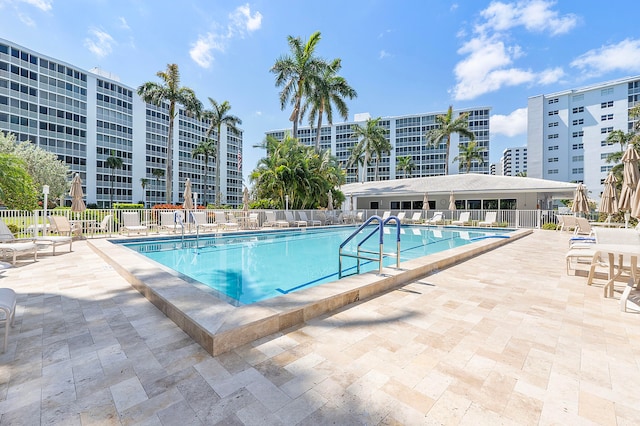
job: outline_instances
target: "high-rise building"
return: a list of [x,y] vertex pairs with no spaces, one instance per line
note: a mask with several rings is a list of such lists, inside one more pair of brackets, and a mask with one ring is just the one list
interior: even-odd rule
[[633,122],[629,116],[629,109],[638,104],[640,93],[640,75],[602,83],[587,87],[531,97],[528,100],[528,133],[527,138],[528,160],[527,172],[530,177],[572,182],[583,182],[590,191],[590,195],[597,199],[602,189],[602,184],[613,164],[606,161],[608,154],[621,150],[620,145],[607,142],[608,135],[615,130],[621,130],[626,133],[632,128]]
[[[204,164],[201,157],[193,158],[192,151],[204,137],[210,122],[189,116],[180,106],[174,121],[173,177],[164,176],[169,115],[167,103],[159,107],[145,103],[137,95],[135,89],[120,82],[116,76],[98,69],[87,71],[0,38],[0,131],[16,134],[18,141],[29,141],[46,150],[55,153],[74,173],[78,172],[83,180],[87,203],[95,203],[102,207],[109,206],[112,193],[114,202],[133,202],[144,201],[149,205],[166,202],[166,178],[171,179],[173,203],[182,203],[185,179],[191,178],[193,192],[200,193],[200,203],[204,192]],[[242,131],[235,132],[223,125],[221,133],[220,164],[222,203],[237,206],[242,204]],[[211,161],[207,168],[208,203],[214,201],[215,162]],[[109,156],[122,159],[122,167],[112,169],[106,164]],[[141,179],[148,179],[143,192]],[[217,141],[216,131],[210,137]]]
[[501,161],[502,171],[501,175],[510,176],[516,176],[527,172],[527,147],[520,147],[506,148],[503,152]]
[[[437,147],[428,146],[425,137],[427,131],[437,127],[436,116],[447,113],[443,112],[389,117],[381,117],[378,125],[387,130],[387,136],[393,148],[389,155],[383,155],[379,163],[378,180],[400,179],[405,177],[405,173],[397,168],[397,162],[400,157],[409,156],[414,164],[411,177],[420,177],[441,175],[445,173],[446,150],[445,140]],[[363,125],[370,117],[369,113],[355,114],[354,121],[350,122],[322,126],[320,133],[320,149],[330,149],[332,154],[346,167],[353,148],[359,140],[353,136],[353,125]],[[477,147],[483,148],[484,163],[480,164],[474,161],[469,172],[489,174],[489,107],[481,107],[454,111],[454,118],[465,112],[469,112],[468,121],[468,129],[474,132]],[[466,173],[466,167],[452,161],[458,154],[458,144],[468,144],[469,139],[455,133],[451,135],[449,161],[449,174]],[[358,171],[355,166],[347,168],[347,183],[362,181],[371,181],[375,179],[375,161],[371,161],[364,174],[362,168]],[[317,127],[300,127],[297,136],[304,145],[315,146]],[[266,134],[282,140],[287,132],[291,133],[290,128],[266,132]]]

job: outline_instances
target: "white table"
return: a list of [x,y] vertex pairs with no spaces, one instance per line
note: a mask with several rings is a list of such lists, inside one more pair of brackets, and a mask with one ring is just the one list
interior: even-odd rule
[[[608,281],[604,288],[604,297],[613,297],[614,284],[615,280],[621,276],[624,270],[624,263],[625,258],[629,259],[630,271],[630,282],[632,285],[638,282],[638,257],[640,257],[640,245],[610,244],[594,244],[593,249],[595,253],[590,270],[588,283],[590,284],[592,281],[597,259],[600,257],[604,257],[608,258],[609,270]],[[626,299],[621,301],[621,304],[626,303]]]

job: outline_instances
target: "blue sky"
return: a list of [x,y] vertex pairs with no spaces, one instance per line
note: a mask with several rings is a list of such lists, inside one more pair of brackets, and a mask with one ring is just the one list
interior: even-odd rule
[[97,66],[118,76],[121,82],[134,88],[146,81],[159,81],[155,75],[169,63],[179,64],[183,85],[193,88],[206,107],[208,97],[231,102],[232,112],[244,121],[244,173],[246,178],[264,152],[251,147],[263,140],[265,131],[290,127],[290,109],[281,111],[273,74],[268,71],[278,57],[288,52],[287,35],[307,37],[316,30],[323,34],[316,53],[327,59],[342,58],[342,75],[358,93],[358,98],[348,102],[351,121],[355,113],[369,112],[374,117],[445,111],[450,104],[457,108],[491,106],[491,161],[497,161],[505,147],[526,145],[526,110],[528,97],[640,74],[640,34],[637,23],[637,3],[632,1],[587,2],[583,1],[477,1],[328,0],[317,2],[294,0],[227,1],[107,0],[0,0],[0,37],[88,70]]

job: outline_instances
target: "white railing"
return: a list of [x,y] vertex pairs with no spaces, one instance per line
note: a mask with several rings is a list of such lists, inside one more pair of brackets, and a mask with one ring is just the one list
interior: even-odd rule
[[[90,237],[100,237],[117,235],[121,224],[121,213],[127,211],[135,211],[140,213],[140,223],[157,229],[160,213],[166,211],[172,212],[175,210],[143,209],[134,210],[106,209],[88,209],[80,213],[72,212],[67,209],[47,210],[48,215],[62,215],[67,217],[70,221],[82,226],[84,235]],[[458,219],[462,211],[470,212],[470,224],[473,225],[480,221],[484,220],[487,212],[493,211],[497,212],[497,221],[500,226],[515,228],[539,228],[548,222],[557,223],[556,211],[546,210],[436,210],[443,212],[444,224]],[[5,221],[14,232],[16,237],[28,237],[53,231],[49,226],[43,210],[26,211],[16,210],[0,210],[0,219]],[[309,221],[318,220],[324,225],[361,223],[373,215],[382,216],[386,210],[361,209],[356,211],[329,210],[304,210]],[[265,211],[275,211],[277,220],[286,220],[284,210],[277,210],[273,209],[244,211],[235,209],[220,210],[231,216],[241,224],[247,224],[249,213],[258,213],[258,227],[262,227],[266,219]],[[411,218],[413,214],[419,212],[423,220],[433,216],[434,210],[390,210],[391,215],[397,215],[401,211],[405,211],[405,218]],[[111,215],[112,219],[105,228],[101,228],[100,224],[107,215]],[[207,220],[213,223],[215,210],[207,209]],[[191,216],[185,211],[185,223],[190,224]],[[300,220],[299,211],[291,210],[295,219]]]

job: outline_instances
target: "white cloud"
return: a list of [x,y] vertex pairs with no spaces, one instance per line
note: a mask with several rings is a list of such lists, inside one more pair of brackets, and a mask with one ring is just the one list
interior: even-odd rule
[[477,30],[481,32],[490,31],[504,31],[519,26],[524,26],[527,30],[542,32],[547,31],[552,35],[556,35],[566,33],[576,26],[578,22],[578,18],[572,14],[568,14],[563,16],[559,16],[558,12],[550,9],[556,1],[535,0],[533,1],[522,1],[515,3],[505,3],[498,1],[492,2],[486,9],[481,12],[481,16],[486,19],[485,23],[478,26]]
[[492,136],[497,135],[502,135],[510,137],[525,134],[527,130],[527,108],[519,108],[507,115],[502,115],[496,114],[490,116],[490,131]]
[[53,0],[20,0],[23,2],[33,6],[43,11],[48,11],[52,9]]
[[262,16],[260,12],[251,13],[249,3],[236,8],[233,12],[229,14],[229,22],[225,28],[216,32],[209,32],[204,35],[199,35],[198,40],[192,44],[189,54],[194,61],[200,66],[204,68],[208,68],[214,60],[213,50],[224,52],[230,40],[236,37],[243,38],[246,34],[257,30],[261,28]]
[[115,42],[113,38],[109,34],[102,30],[95,28],[90,28],[89,31],[91,38],[85,38],[84,45],[94,54],[100,58],[104,57],[108,55],[112,52],[112,46]]
[[35,27],[36,25],[34,20],[29,17],[29,16],[22,13],[18,13],[18,18],[19,18],[21,22],[30,27]]
[[603,46],[597,49],[593,49],[585,53],[572,61],[570,65],[581,70],[590,77],[599,76],[612,71],[640,72],[640,39],[625,39],[619,43]]
[[383,59],[392,56],[389,53],[384,50],[381,50],[379,53],[379,59],[381,60]]
[[123,17],[118,17],[118,20],[122,29],[130,30],[130,28],[125,18]]
[[[561,68],[551,68],[539,71],[516,67],[515,61],[526,54],[516,43],[507,44],[511,34],[507,31],[520,25],[529,31],[548,31],[552,36],[566,32],[577,24],[577,18],[573,15],[559,16],[558,12],[550,9],[555,3],[551,1],[535,0],[526,2],[506,3],[496,0],[480,13],[484,21],[474,27],[474,36],[463,44],[457,53],[467,56],[455,65],[454,71],[457,82],[453,90],[454,98],[458,100],[471,100],[483,94],[496,91],[505,86],[512,86],[529,83],[548,84],[558,81],[565,74]],[[464,32],[458,33],[464,37]]]

